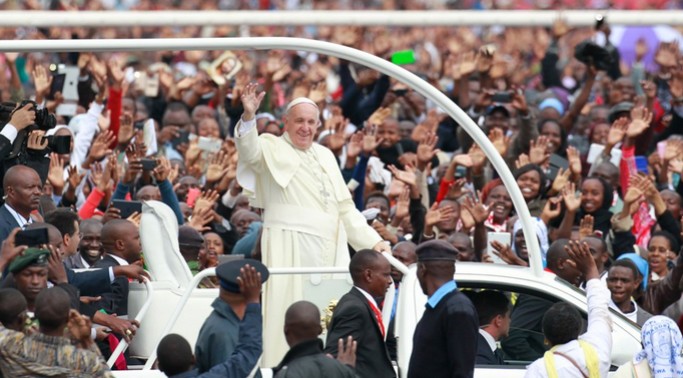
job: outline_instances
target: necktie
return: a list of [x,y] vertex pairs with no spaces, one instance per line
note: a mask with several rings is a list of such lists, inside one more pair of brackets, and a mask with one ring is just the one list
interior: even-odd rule
[[503,363],[504,365],[504,358],[502,350],[499,348],[497,348],[494,352],[494,356],[496,357],[498,364],[502,365]]
[[383,324],[382,315],[378,308],[376,306],[372,301],[368,300],[368,303],[373,313],[374,314],[381,332],[383,339],[385,336],[385,329]]

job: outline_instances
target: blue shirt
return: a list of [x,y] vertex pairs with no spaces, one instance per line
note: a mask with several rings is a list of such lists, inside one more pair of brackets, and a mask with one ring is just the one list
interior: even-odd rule
[[431,308],[435,308],[443,298],[445,296],[456,289],[457,289],[457,285],[456,285],[455,281],[451,280],[443,285],[429,297],[426,306]]

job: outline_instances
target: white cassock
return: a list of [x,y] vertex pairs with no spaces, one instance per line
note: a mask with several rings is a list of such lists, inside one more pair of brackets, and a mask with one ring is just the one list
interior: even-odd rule
[[[254,123],[240,121],[236,127],[237,133],[236,144],[239,155],[237,177],[240,184],[251,196],[251,206],[264,209],[261,245],[262,261],[267,267],[348,267],[350,260],[347,243],[357,250],[373,248],[382,239],[356,208],[342,176],[338,164],[331,151],[322,145],[314,144],[306,151],[295,149],[286,133],[281,137],[265,134],[258,136]],[[284,336],[284,311],[294,302],[305,299],[302,286],[305,275],[271,275],[264,292],[264,356],[262,366],[274,366],[278,364],[288,349]]]

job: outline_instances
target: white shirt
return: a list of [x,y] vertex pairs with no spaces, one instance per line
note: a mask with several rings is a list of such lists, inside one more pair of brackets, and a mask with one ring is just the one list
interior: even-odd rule
[[632,305],[633,303],[634,309],[632,312],[626,313],[622,312],[620,308],[611,300],[610,299],[609,306],[609,307],[615,310],[623,315],[633,322],[637,324],[637,317],[638,307],[635,301],[631,300]]
[[353,286],[362,293],[375,307],[375,308],[379,309],[379,308],[374,298],[368,293],[362,289],[356,286]]
[[491,351],[494,352],[498,349],[498,344],[496,344],[496,341],[491,334],[480,328],[479,329],[479,333],[489,345],[489,348],[491,348]]
[[91,266],[83,257],[79,255],[79,257],[85,269],[87,269],[91,268]]
[[125,260],[113,254],[109,254],[107,255],[111,257],[119,263],[119,265],[124,266],[126,266],[130,264]]
[[[609,291],[599,278],[590,280],[587,284],[588,322],[587,331],[578,338],[587,342],[595,348],[599,362],[599,377],[607,377],[610,367],[612,344],[612,321],[608,307],[611,295]],[[584,354],[577,339],[561,345],[556,350],[570,356],[578,365],[582,366],[583,374],[568,360],[558,355],[554,355],[558,378],[581,378],[588,375]],[[548,377],[543,356],[528,366],[525,377],[534,377],[543,378]]]
[[33,221],[30,216],[26,219],[14,209],[6,202],[5,205],[7,209],[16,221],[19,226],[23,229],[27,224],[29,224],[33,223]]
[[487,342],[490,348],[494,353],[498,347],[496,342],[492,335],[490,334],[486,331],[480,328],[479,330],[479,334],[482,335]]

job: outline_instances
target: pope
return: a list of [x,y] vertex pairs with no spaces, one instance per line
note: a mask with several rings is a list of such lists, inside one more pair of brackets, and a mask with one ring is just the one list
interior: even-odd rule
[[[237,179],[250,198],[251,206],[264,209],[261,245],[263,263],[269,268],[282,267],[347,267],[350,261],[347,243],[356,250],[371,249],[390,252],[389,245],[379,236],[355,207],[333,153],[323,146],[312,143],[320,123],[320,111],[313,100],[302,97],[294,99],[287,107],[284,117],[284,133],[280,138],[269,134],[257,135],[255,115],[266,92],[257,93],[257,84],[251,83],[246,86],[241,96],[244,111],[236,128],[236,144],[239,155]],[[285,309],[294,302],[303,299],[303,275],[280,276],[272,278],[266,286],[264,296],[264,313]],[[281,335],[285,320],[280,316],[269,316],[265,318],[264,339],[280,341],[277,346],[271,344],[264,355],[265,364],[276,364],[288,349]]]

